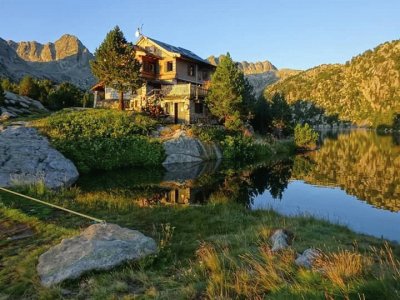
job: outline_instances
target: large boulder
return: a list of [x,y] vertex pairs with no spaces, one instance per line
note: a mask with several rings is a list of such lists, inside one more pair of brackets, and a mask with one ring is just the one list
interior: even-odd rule
[[38,273],[44,286],[51,286],[67,279],[73,279],[77,278],[82,274],[91,270],[100,270],[109,269],[120,264],[125,261],[130,260],[136,260],[153,253],[157,252],[157,247],[154,240],[144,235],[138,231],[120,227],[114,224],[96,224],[90,226],[79,235],[71,238],[62,240],[61,243],[53,247],[39,257],[39,262],[37,268]]
[[43,181],[47,188],[55,189],[73,184],[78,178],[79,174],[76,168],[72,162],[64,157],[60,152],[51,147],[47,139],[39,134],[36,129],[27,127],[23,124],[19,124],[0,129],[0,186],[7,187],[18,185],[33,184]]
[[165,165],[179,163],[189,163],[220,159],[222,156],[220,151],[218,147],[214,144],[209,144],[203,143],[198,139],[186,136],[185,131],[179,131],[170,139],[164,142],[163,144],[166,155],[166,160],[162,163]]
[[4,95],[5,95],[4,105],[0,109],[1,114],[0,115],[0,121],[4,121],[8,119],[30,114],[48,112],[48,110],[38,101],[25,96],[18,95],[8,91],[5,91]]

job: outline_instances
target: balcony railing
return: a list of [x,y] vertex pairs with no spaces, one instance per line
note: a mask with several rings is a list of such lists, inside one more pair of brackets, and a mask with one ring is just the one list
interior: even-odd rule
[[164,97],[188,97],[192,99],[204,98],[207,94],[207,89],[204,88],[193,84],[188,84],[187,84],[165,85],[161,86],[161,92]]

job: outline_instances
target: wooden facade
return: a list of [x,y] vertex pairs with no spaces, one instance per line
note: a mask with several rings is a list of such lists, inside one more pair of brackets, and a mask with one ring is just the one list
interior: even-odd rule
[[[215,66],[188,50],[170,45],[150,38],[145,36],[141,36],[135,46],[135,57],[141,64],[141,76],[144,82],[142,87],[135,91],[129,93],[125,93],[124,98],[127,110],[142,111],[147,105],[160,105],[168,116],[169,122],[178,123],[194,123],[201,122],[209,118],[209,113],[204,103],[207,92],[206,87],[215,68]],[[108,87],[98,84],[91,89],[95,95],[95,107],[102,107],[113,108],[118,106],[118,93],[114,90]]]

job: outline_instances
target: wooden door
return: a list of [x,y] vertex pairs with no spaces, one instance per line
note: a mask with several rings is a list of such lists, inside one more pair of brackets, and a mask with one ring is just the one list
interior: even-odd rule
[[174,123],[177,124],[178,124],[178,117],[179,111],[179,107],[178,103],[174,103]]

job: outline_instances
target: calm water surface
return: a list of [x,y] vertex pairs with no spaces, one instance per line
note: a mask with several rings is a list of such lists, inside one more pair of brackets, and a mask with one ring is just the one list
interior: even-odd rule
[[238,201],[251,209],[272,209],[285,215],[310,215],[337,223],[346,225],[355,231],[400,242],[400,139],[395,136],[380,136],[373,132],[357,130],[343,133],[321,133],[320,150],[288,159],[250,166],[236,166],[214,163],[171,166],[166,170],[127,170],[123,172],[109,172],[101,175],[82,177],[79,183],[81,190],[89,192],[106,190],[114,194],[124,195],[124,201],[112,202],[105,204],[113,207],[113,212],[118,213],[122,210],[129,210],[130,205],[187,204],[202,204],[216,201],[221,202]]

